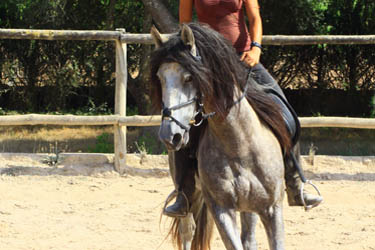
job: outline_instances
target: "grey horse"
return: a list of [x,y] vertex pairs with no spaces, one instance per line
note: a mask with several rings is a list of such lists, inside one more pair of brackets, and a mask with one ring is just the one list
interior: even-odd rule
[[[155,28],[150,32],[157,46],[151,57],[151,78],[154,90],[154,103],[162,109],[162,119],[159,136],[169,151],[169,161],[173,164],[175,154],[184,150],[193,138],[189,138],[189,133],[193,126],[202,126],[196,138],[196,164],[192,163],[187,157],[185,166],[195,165],[194,174],[196,187],[187,217],[175,219],[171,232],[180,247],[182,242],[185,249],[204,249],[208,247],[214,222],[227,249],[256,249],[255,226],[259,216],[267,232],[270,250],[284,250],[283,200],[284,194],[284,154],[290,152],[291,142],[279,108],[268,96],[255,88],[247,74],[248,70],[239,60],[231,45],[216,32],[207,27],[192,23],[187,25],[182,25],[181,31],[165,41]],[[240,212],[241,231],[237,228],[236,213]]]

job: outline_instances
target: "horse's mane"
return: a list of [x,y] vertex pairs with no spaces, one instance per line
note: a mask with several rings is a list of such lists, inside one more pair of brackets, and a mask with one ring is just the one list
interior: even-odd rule
[[[152,53],[150,62],[151,70],[152,97],[156,108],[160,110],[161,100],[161,86],[158,78],[156,74],[161,64],[167,62],[176,62],[192,74],[193,82],[194,86],[200,94],[209,100],[218,115],[224,117],[228,114],[229,110],[234,104],[235,86],[243,90],[246,84],[249,68],[240,60],[238,55],[229,41],[225,39],[222,35],[206,26],[195,23],[188,24],[194,34],[195,42],[201,61],[193,57],[189,51],[190,48],[183,43],[179,33],[173,36],[159,48]],[[284,153],[289,152],[291,145],[291,140],[280,110],[280,109],[268,95],[252,84],[247,88],[246,98],[261,120],[270,127],[278,139],[283,149]]]

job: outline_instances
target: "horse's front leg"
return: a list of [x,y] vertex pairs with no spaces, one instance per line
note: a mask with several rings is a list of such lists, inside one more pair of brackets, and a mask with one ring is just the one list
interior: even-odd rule
[[257,246],[255,234],[256,225],[257,223],[258,217],[256,213],[245,212],[241,212],[240,214],[241,222],[241,239],[244,250],[256,250]]
[[281,202],[277,203],[279,204],[276,204],[265,211],[259,214],[265,228],[268,238],[269,246],[271,250],[284,250],[284,230],[283,215],[283,211]]
[[212,199],[208,199],[205,197],[206,204],[207,204],[210,211],[214,219],[217,228],[220,234],[222,240],[227,250],[243,250],[239,232],[236,223],[236,213],[234,209],[226,209],[217,205],[215,201],[212,201]]
[[180,218],[179,231],[179,232],[181,238],[183,249],[184,250],[189,250],[191,249],[191,245],[194,237],[196,226],[193,215],[192,213],[187,213],[189,214],[185,217]]

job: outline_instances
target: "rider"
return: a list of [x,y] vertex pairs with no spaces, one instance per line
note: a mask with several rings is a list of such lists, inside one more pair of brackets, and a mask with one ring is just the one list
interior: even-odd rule
[[[270,89],[277,92],[286,101],[285,96],[274,78],[269,73],[260,62],[260,57],[262,48],[261,44],[263,32],[258,0],[180,0],[179,9],[179,23],[187,23],[192,21],[193,5],[196,11],[199,22],[207,24],[212,28],[220,33],[231,42],[240,56],[240,59],[252,68],[254,78],[265,90]],[[194,182],[192,172],[185,164],[179,162],[186,162],[188,161],[173,161],[175,168],[173,173],[177,191],[177,196],[176,201],[173,205],[169,206],[164,209],[164,214],[173,217],[185,216],[188,207],[187,200],[193,191],[191,186]],[[303,202],[300,195],[300,190],[302,183],[295,164],[290,160],[286,160],[285,169],[286,189],[288,196],[288,203],[292,206],[303,206]],[[303,192],[303,198],[306,206],[314,207],[320,204],[323,200],[321,196],[317,196]],[[247,15],[249,23],[249,29],[246,25],[244,11]],[[177,153],[175,157],[181,157],[182,153]]]

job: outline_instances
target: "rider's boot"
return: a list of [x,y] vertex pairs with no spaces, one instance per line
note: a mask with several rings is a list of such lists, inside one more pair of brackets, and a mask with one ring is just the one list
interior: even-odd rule
[[191,203],[190,201],[192,196],[194,192],[195,183],[186,184],[191,181],[186,179],[187,180],[180,184],[180,186],[175,192],[177,191],[175,203],[171,205],[164,208],[163,213],[165,215],[171,217],[184,217],[188,214]]
[[[322,203],[323,197],[321,196],[310,194],[304,191],[301,198],[301,189],[303,184],[301,178],[298,173],[297,169],[294,165],[293,161],[289,159],[285,161],[285,171],[286,189],[288,200],[290,206],[305,206],[311,209],[312,208],[317,206]],[[300,157],[297,153],[297,161],[301,162],[300,161]],[[303,197],[304,202],[302,200]]]
[[174,177],[175,184],[176,190],[171,194],[176,196],[175,203],[171,205],[164,208],[163,214],[170,217],[184,217],[188,215],[190,205],[190,201],[193,194],[195,190],[195,171],[196,171],[194,167],[196,163],[196,159],[192,159],[190,158],[182,152],[175,152],[174,154],[175,156],[173,160],[170,156],[169,161],[174,160],[174,169],[171,169],[171,173]]
[[177,191],[177,194],[175,203],[169,206],[164,209],[163,214],[170,217],[186,217],[189,211],[189,200],[188,198],[182,190],[179,191]]

